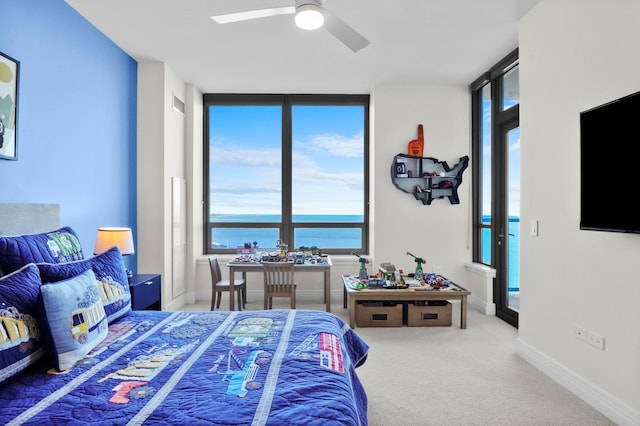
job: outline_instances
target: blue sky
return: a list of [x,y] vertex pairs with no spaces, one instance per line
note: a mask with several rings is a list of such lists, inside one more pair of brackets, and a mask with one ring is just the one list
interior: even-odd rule
[[[292,112],[293,162],[293,198],[294,214],[363,214],[363,157],[364,153],[362,107],[350,106],[294,106]],[[280,212],[281,162],[281,106],[225,106],[211,108],[210,159],[213,166],[211,173],[212,191],[209,198],[215,201],[213,212],[217,214],[276,214]]]
[[[520,128],[518,127],[508,133],[508,158],[509,162],[508,167],[508,194],[509,208],[508,215],[520,217]],[[490,164],[491,158],[491,113],[490,109],[491,105],[490,101],[486,100],[483,103],[483,147],[482,152],[484,164]],[[488,215],[491,211],[491,196],[490,192],[491,180],[491,168],[486,166],[483,170],[483,186],[484,193],[483,198],[482,215]]]

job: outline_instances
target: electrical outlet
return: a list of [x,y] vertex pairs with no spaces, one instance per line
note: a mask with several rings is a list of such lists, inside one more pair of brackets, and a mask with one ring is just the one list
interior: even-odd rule
[[574,331],[574,336],[579,340],[586,342],[587,340],[587,332],[584,328],[577,326],[575,326]]
[[604,336],[603,336],[589,332],[587,334],[587,342],[591,345],[599,349],[604,350],[605,343],[605,339]]

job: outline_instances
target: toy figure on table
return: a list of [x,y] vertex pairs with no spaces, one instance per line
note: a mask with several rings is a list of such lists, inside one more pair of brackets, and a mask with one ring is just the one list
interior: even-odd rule
[[417,257],[411,253],[407,251],[407,255],[414,257],[416,264],[416,269],[414,277],[415,279],[421,281],[423,278],[423,274],[424,276],[422,265],[426,263],[426,261],[422,258]]
[[351,254],[355,255],[359,260],[360,264],[360,268],[359,272],[358,277],[361,280],[366,280],[369,278],[367,269],[366,264],[369,263],[368,259],[364,258],[353,252]]
[[425,281],[429,286],[435,290],[439,290],[442,288],[447,288],[451,286],[451,281],[433,273],[428,273],[424,275]]
[[276,243],[276,247],[278,248],[277,254],[278,258],[281,262],[283,259],[284,261],[287,256],[288,250],[288,244],[284,243],[283,241],[278,239]]

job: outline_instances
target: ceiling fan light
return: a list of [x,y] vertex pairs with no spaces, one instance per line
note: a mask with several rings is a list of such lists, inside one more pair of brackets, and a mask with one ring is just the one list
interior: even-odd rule
[[314,30],[320,28],[324,23],[324,16],[321,11],[319,7],[313,4],[308,4],[300,6],[296,9],[295,22],[298,27],[302,29],[309,30]]

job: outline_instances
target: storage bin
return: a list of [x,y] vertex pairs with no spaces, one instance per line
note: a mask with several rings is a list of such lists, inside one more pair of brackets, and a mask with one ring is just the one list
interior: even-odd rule
[[450,302],[446,301],[434,301],[418,307],[415,303],[408,303],[407,318],[407,325],[415,327],[418,326],[451,326],[452,322],[452,306]]
[[364,301],[356,303],[356,325],[359,327],[400,327],[403,323],[403,307],[402,303],[374,302],[368,302]]

